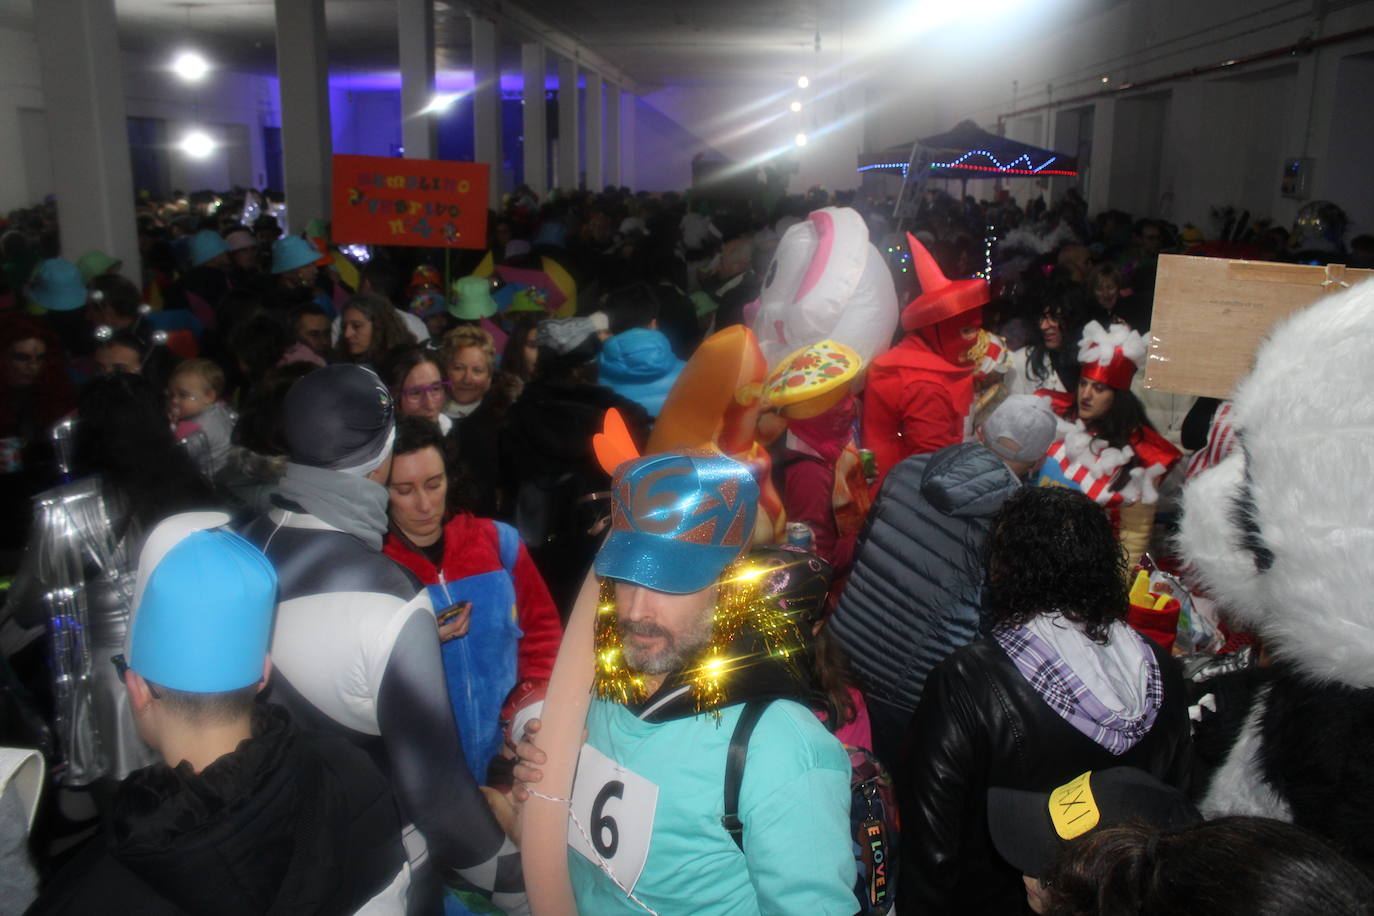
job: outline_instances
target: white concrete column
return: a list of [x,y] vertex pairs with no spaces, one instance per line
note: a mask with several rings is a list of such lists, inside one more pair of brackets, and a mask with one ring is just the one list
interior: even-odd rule
[[277,68],[280,86],[283,156],[288,232],[299,232],[312,218],[329,216],[331,202],[332,148],[329,101],[325,11],[323,0],[275,0],[276,22]]
[[626,92],[623,97],[623,106],[621,116],[621,183],[633,190],[639,190],[636,169],[636,110],[637,98],[634,94]]
[[541,197],[548,191],[548,149],[545,80],[547,67],[544,46],[536,42],[526,42],[521,45],[522,78],[524,183]]
[[1090,172],[1087,191],[1088,213],[1096,214],[1109,209],[1110,189],[1115,131],[1115,118],[1116,100],[1108,98],[1098,100],[1094,106]]
[[621,141],[620,130],[622,93],[618,84],[607,82],[605,86],[606,97],[605,102],[605,137],[606,159],[606,182],[619,187],[621,183]]
[[558,159],[556,169],[556,185],[560,188],[569,190],[578,188],[580,171],[579,166],[579,109],[578,68],[576,60],[561,58],[558,64],[559,92],[558,97]]
[[603,80],[600,74],[587,70],[585,74],[585,110],[584,119],[585,141],[585,188],[599,193],[606,185],[603,154],[604,109],[603,100]]
[[435,90],[435,49],[433,0],[397,0],[399,58],[401,81],[402,142],[405,158],[432,159],[436,157],[436,127],[433,115],[420,113],[432,101]]
[[123,64],[118,43],[114,0],[43,0],[33,5],[55,193],[58,205],[63,256],[74,259],[89,249],[99,249],[125,262],[124,274],[137,281],[141,274],[134,207],[134,195],[123,84]]
[[499,62],[499,37],[494,21],[473,13],[471,17],[471,32],[473,55],[474,145],[475,161],[490,165],[489,207],[496,209],[499,205],[502,189],[501,96]]

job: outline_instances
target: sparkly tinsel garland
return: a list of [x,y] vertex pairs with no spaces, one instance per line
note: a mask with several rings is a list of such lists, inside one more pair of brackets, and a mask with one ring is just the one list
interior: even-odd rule
[[[682,674],[681,680],[688,684],[698,713],[706,711],[718,716],[717,710],[726,700],[726,681],[733,672],[766,658],[785,664],[795,677],[802,678],[795,656],[806,647],[796,617],[765,598],[761,589],[771,569],[741,560],[727,569],[720,581],[711,640]],[[598,606],[595,639],[596,674],[593,688],[595,696],[620,703],[641,702],[647,697],[644,676],[626,666],[618,623],[613,581],[602,580]],[[730,655],[731,646],[746,628],[759,634],[761,650],[743,655]]]

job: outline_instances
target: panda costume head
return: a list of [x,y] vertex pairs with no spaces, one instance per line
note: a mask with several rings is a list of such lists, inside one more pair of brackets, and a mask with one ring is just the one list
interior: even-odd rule
[[1374,281],[1328,297],[1277,325],[1256,354],[1253,372],[1235,389],[1233,415],[1241,446],[1222,462],[1202,474],[1185,489],[1179,545],[1205,585],[1238,624],[1262,636],[1270,654],[1312,682],[1374,688],[1374,360],[1369,355],[1374,336]]

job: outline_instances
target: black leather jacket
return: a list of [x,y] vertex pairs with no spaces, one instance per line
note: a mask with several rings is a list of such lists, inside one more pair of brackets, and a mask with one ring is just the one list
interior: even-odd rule
[[1020,873],[1001,858],[992,845],[987,820],[987,789],[994,786],[1047,791],[1087,771],[1117,766],[1140,767],[1173,786],[1185,788],[1191,745],[1187,693],[1180,670],[1163,649],[1147,639],[1161,666],[1163,701],[1150,733],[1124,753],[1116,757],[1060,717],[1037,695],[996,641],[987,638],[959,649],[932,671],[910,727],[905,780],[898,786],[903,836],[902,907],[921,914],[1019,913],[1025,910],[1025,895]]

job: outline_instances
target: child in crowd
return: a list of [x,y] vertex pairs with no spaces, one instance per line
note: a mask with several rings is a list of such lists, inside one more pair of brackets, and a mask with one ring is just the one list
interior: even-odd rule
[[203,470],[212,477],[224,466],[232,443],[232,434],[238,417],[220,398],[224,385],[224,373],[219,365],[209,359],[197,358],[180,363],[170,377],[168,385],[168,410],[177,440],[183,440],[199,431],[205,436],[206,454],[202,461]]

